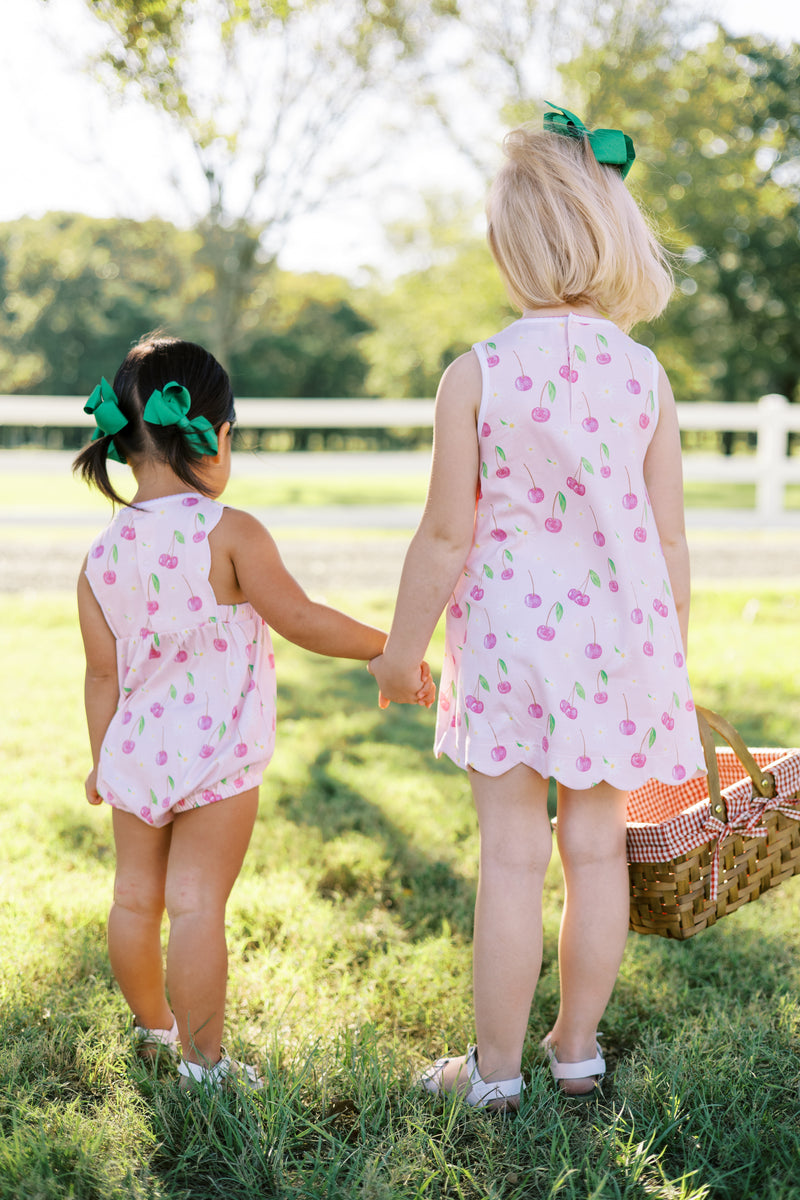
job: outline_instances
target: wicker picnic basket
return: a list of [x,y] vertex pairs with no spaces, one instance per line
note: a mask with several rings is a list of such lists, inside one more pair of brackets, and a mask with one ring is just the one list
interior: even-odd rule
[[[699,706],[697,710],[708,775],[674,787],[652,780],[629,795],[626,837],[630,883],[630,928],[637,932],[685,940],[800,872],[800,750],[748,749],[737,731],[721,716]],[[712,730],[720,734],[729,745],[716,749]]]

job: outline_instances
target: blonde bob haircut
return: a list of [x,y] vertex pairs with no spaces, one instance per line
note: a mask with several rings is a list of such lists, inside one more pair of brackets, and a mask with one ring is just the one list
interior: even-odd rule
[[494,181],[487,200],[488,242],[513,304],[522,311],[558,305],[592,305],[626,331],[639,321],[655,319],[666,307],[674,286],[669,258],[624,183],[618,168],[598,163],[586,137],[574,138],[557,133],[524,127],[507,134],[502,145],[507,158]]

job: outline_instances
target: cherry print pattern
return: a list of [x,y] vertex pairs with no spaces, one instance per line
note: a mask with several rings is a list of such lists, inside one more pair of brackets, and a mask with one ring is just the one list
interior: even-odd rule
[[121,511],[90,549],[85,573],[116,639],[122,700],[104,739],[98,771],[98,791],[109,804],[131,812],[155,827],[171,821],[174,813],[215,801],[257,785],[273,752],[275,733],[275,662],[268,628],[250,605],[219,605],[209,584],[210,552],[208,538],[223,513],[221,504],[192,493],[163,498]]
[[570,786],[588,788],[604,779],[623,789],[634,789],[651,777],[675,784],[705,769],[667,569],[650,514],[643,461],[658,421],[657,361],[649,349],[634,342],[607,320],[574,315],[568,317],[524,318],[475,347],[485,381],[479,415],[480,484],[473,546],[447,609],[446,644],[435,745],[436,752],[491,776],[523,763]]

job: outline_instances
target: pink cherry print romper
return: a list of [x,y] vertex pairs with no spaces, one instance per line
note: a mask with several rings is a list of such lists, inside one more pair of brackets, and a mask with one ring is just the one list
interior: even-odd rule
[[101,749],[97,787],[103,800],[156,826],[168,824],[176,813],[217,801],[258,785],[275,746],[275,661],[268,628],[250,604],[218,605],[209,583],[210,553],[208,537],[223,514],[223,506],[197,493],[164,497],[121,510],[90,548],[86,575],[116,640],[120,699]]
[[480,485],[473,546],[447,612],[445,660],[440,688],[435,751],[487,775],[500,775],[521,762],[571,788],[586,789],[603,780],[622,790],[633,790],[650,778],[676,784],[705,770],[675,606],[643,476],[644,459],[659,417],[657,358],[606,319],[573,315],[521,319],[474,349],[482,366],[483,388],[479,417]]

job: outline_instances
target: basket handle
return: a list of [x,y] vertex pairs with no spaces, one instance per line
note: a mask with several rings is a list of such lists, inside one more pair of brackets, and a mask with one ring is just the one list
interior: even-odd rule
[[715,744],[712,731],[718,733],[734,752],[751,779],[756,793],[762,797],[769,798],[775,796],[776,788],[774,777],[760,768],[737,730],[724,718],[712,710],[696,705],[699,730],[708,774],[708,785],[710,804],[713,815],[723,822],[727,823],[727,808],[722,798]]

